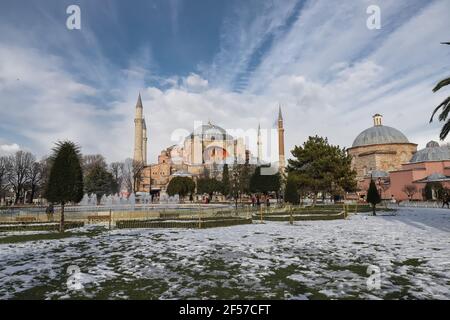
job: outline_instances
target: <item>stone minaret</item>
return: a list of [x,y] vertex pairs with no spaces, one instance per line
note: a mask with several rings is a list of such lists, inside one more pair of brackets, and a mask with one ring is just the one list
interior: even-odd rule
[[141,95],[139,94],[136,106],[135,115],[135,139],[134,154],[134,158],[133,158],[135,161],[144,162],[143,151],[143,126],[144,122],[143,117],[143,108],[142,104]]
[[279,156],[279,169],[281,173],[285,173],[285,161],[284,140],[284,132],[283,119],[281,109],[281,105],[279,106],[278,125],[278,136]]
[[261,135],[260,124],[258,125],[257,142],[257,162],[258,164],[262,162],[262,146]]
[[147,165],[147,130],[145,118],[143,120],[143,161],[144,165]]

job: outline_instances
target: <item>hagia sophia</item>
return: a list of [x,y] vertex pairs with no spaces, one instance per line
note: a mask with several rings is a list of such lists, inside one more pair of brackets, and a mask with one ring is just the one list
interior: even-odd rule
[[[373,117],[373,125],[356,136],[351,146],[347,150],[348,154],[352,156],[352,168],[356,171],[357,191],[353,196],[363,201],[371,179],[375,180],[378,189],[383,199],[409,200],[423,200],[423,190],[427,183],[438,182],[445,187],[450,187],[450,145],[441,145],[433,140],[429,142],[424,149],[417,150],[418,145],[412,142],[398,129],[384,125],[382,115],[376,113]],[[161,151],[157,163],[147,164],[147,129],[145,120],[143,116],[143,107],[140,93],[136,106],[134,160],[144,164],[141,182],[138,188],[140,192],[157,194],[165,190],[170,180],[176,176],[187,176],[196,179],[206,174],[220,179],[224,163],[244,163],[260,164],[262,160],[260,128],[258,126],[257,147],[257,157],[253,156],[245,144],[243,138],[236,138],[228,134],[226,130],[210,122],[194,129],[184,140],[183,145],[173,145]],[[284,134],[283,119],[280,106],[278,117],[278,152],[279,168],[283,173],[285,169]],[[416,191],[412,196],[404,191],[405,186],[416,185]]]
[[[225,129],[209,122],[196,128],[186,137],[181,145],[173,145],[161,151],[156,164],[148,164],[147,157],[147,128],[144,116],[141,96],[140,93],[136,104],[135,117],[134,160],[144,164],[140,185],[138,187],[139,192],[158,194],[165,191],[170,180],[177,176],[187,176],[196,179],[202,176],[221,178],[224,164],[244,163],[255,164],[263,164],[261,132],[259,126],[257,133],[257,157],[253,156],[241,137],[236,138],[227,133]],[[285,166],[284,145],[284,131],[282,114],[280,106],[278,117],[278,165],[280,171],[284,171]]]

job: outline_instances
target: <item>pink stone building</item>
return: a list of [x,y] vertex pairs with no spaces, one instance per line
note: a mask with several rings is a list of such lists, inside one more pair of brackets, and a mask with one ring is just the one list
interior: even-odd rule
[[[391,199],[393,196],[397,201],[410,200],[424,200],[424,189],[427,183],[439,183],[446,188],[450,188],[450,146],[446,145],[440,146],[436,141],[430,141],[425,148],[416,152],[409,161],[401,165],[400,169],[387,172],[374,170],[367,175],[359,184],[360,190],[367,190],[372,176],[375,182],[383,199]],[[416,190],[411,192],[406,190],[405,186],[416,186],[409,189]]]

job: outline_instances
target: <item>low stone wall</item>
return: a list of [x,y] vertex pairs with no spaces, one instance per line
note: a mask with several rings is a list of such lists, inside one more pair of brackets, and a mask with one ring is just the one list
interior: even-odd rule
[[[8,223],[0,223],[0,232],[15,231],[59,231],[59,223],[43,222],[10,222]],[[83,227],[85,222],[79,221],[67,221],[64,225],[65,230]]]
[[[340,212],[338,213],[328,213],[298,214],[293,214],[291,218],[295,221],[301,221],[330,220],[345,219],[345,212]],[[283,213],[284,214],[266,215],[263,214],[262,219],[264,221],[290,221],[291,217],[289,214]],[[253,220],[261,220],[261,215],[253,215]]]
[[120,229],[131,228],[194,228],[198,229],[218,227],[223,227],[246,224],[251,224],[253,219],[249,219],[230,217],[225,217],[220,219],[214,218],[202,218],[201,220],[183,219],[169,220],[163,219],[141,220],[124,220],[116,221],[116,228]]

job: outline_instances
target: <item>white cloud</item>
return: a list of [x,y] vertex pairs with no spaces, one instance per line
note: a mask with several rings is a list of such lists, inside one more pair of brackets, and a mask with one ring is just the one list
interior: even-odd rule
[[20,150],[20,146],[18,144],[14,143],[12,144],[4,144],[0,145],[0,156],[12,154]]
[[189,89],[195,91],[203,90],[207,88],[208,88],[208,80],[206,80],[201,77],[198,74],[192,73],[189,76],[184,79],[185,86]]

